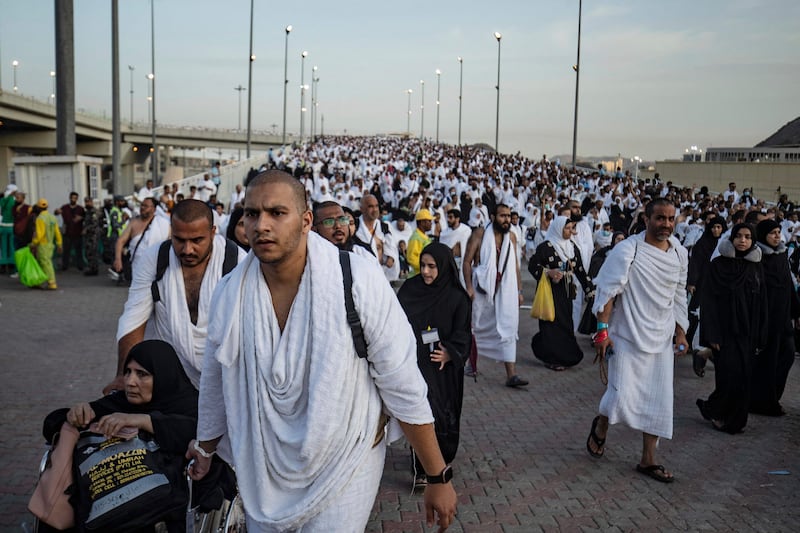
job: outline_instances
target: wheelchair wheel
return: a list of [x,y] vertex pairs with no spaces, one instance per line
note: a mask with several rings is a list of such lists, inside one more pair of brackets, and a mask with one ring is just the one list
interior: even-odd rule
[[242,501],[239,495],[237,494],[229,505],[224,526],[223,533],[246,533],[246,519]]
[[[38,472],[37,481],[38,483],[38,480],[50,465],[50,457],[51,449],[48,448],[43,454],[42,458],[41,458]],[[31,533],[39,533],[42,528],[38,517],[34,515],[33,518]]]

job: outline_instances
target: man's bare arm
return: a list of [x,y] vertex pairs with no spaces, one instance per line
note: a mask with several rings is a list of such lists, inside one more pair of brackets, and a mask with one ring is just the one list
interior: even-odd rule
[[[432,475],[439,475],[444,469],[446,465],[438,445],[432,424],[419,425],[409,424],[399,421],[400,425],[409,443],[420,460],[426,473]],[[425,490],[424,499],[426,514],[426,521],[429,527],[434,524],[434,510],[438,517],[439,532],[446,530],[455,516],[457,504],[457,496],[451,482],[441,484],[428,484]]]
[[124,363],[132,347],[144,340],[144,336],[146,324],[145,323],[123,336],[118,343],[118,362],[116,376],[103,390],[103,394],[107,394],[114,390],[124,390],[124,384],[123,375],[124,367]]
[[[613,342],[608,336],[606,339],[595,343],[595,352],[596,350],[595,363],[599,360],[601,361],[605,358],[607,349],[613,346]],[[596,315],[598,323],[603,323],[608,324],[613,308],[613,299],[610,299],[605,305],[601,311]]]
[[478,228],[473,231],[468,241],[462,264],[462,269],[464,274],[465,286],[470,298],[474,298],[474,288],[472,284],[472,277],[473,263],[483,236],[484,230],[483,228]]
[[[518,285],[519,305],[522,305],[523,301],[523,289],[519,265],[519,261],[515,261],[515,268],[517,283]],[[516,245],[516,237],[514,233],[510,233],[511,245],[515,251],[517,250]]]
[[115,250],[114,269],[118,272],[122,272],[122,252],[125,246],[129,241],[131,239],[133,222],[130,222],[123,230],[123,231],[118,238],[115,245]]

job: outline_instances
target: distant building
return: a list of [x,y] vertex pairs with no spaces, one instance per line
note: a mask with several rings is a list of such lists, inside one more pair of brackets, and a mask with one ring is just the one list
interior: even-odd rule
[[766,139],[753,147],[731,147],[707,148],[704,155],[701,149],[693,147],[684,154],[682,160],[660,161],[656,163],[656,169],[660,174],[662,180],[670,180],[677,184],[699,187],[705,185],[714,193],[726,190],[729,182],[735,182],[740,190],[751,188],[756,197],[775,203],[781,194],[786,194],[794,201],[800,201],[800,117],[788,123]]
[[784,163],[800,163],[800,147],[785,147],[777,148],[756,147],[752,148],[707,148],[705,156],[705,162],[761,162]]
[[708,148],[706,152],[706,162],[749,162],[800,163],[800,116],[782,127],[772,135],[752,148]]

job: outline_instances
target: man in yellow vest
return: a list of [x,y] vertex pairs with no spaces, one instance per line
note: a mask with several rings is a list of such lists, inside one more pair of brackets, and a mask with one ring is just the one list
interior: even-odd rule
[[62,236],[56,218],[47,211],[48,203],[46,199],[40,198],[35,206],[40,210],[35,222],[35,229],[33,238],[30,247],[32,252],[35,256],[43,271],[48,277],[46,288],[52,290],[57,289],[55,275],[55,271],[52,263],[53,253],[56,247],[59,254],[62,253]]
[[434,218],[428,209],[423,208],[418,211],[416,215],[416,228],[411,236],[407,245],[407,253],[406,257],[409,268],[409,278],[419,274],[420,270],[420,257],[422,250],[433,241],[426,233],[431,230]]

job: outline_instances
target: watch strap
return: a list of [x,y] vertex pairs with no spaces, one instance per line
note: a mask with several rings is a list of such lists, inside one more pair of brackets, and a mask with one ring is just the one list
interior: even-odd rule
[[430,484],[441,484],[448,483],[452,479],[453,475],[452,465],[447,465],[441,472],[440,474],[433,476],[426,474],[427,482]]

